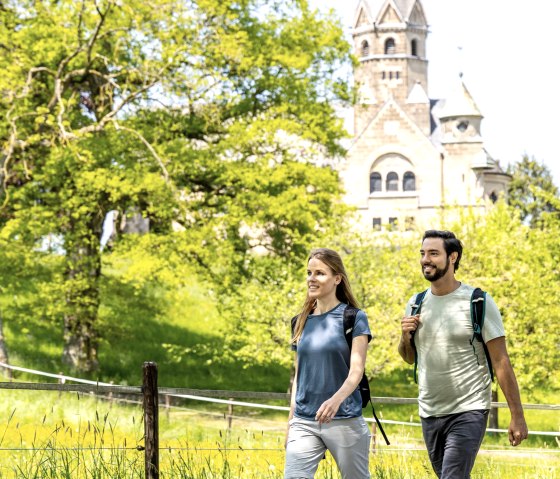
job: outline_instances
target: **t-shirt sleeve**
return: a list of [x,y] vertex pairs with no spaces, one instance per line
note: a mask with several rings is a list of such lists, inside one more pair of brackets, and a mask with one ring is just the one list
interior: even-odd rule
[[495,302],[491,296],[487,293],[486,297],[485,314],[484,324],[482,330],[482,335],[485,342],[489,341],[496,338],[505,336],[505,331],[499,310]]
[[413,295],[408,301],[405,308],[405,312],[404,315],[406,316],[410,316],[412,311],[412,306],[414,305],[414,301],[416,297],[416,295]]
[[368,321],[367,315],[364,311],[360,310],[357,313],[354,328],[352,333],[352,337],[354,338],[361,335],[368,335],[368,342],[371,342],[372,336]]

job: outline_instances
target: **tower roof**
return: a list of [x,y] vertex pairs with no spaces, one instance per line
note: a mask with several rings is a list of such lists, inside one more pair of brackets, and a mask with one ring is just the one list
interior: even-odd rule
[[461,78],[456,84],[448,97],[443,101],[443,105],[438,113],[439,118],[461,117],[465,116],[478,117],[482,118],[482,115],[470,93]]
[[374,21],[379,15],[385,11],[385,8],[388,4],[394,7],[397,12],[404,22],[408,22],[410,18],[416,3],[420,3],[419,0],[361,0],[358,5],[357,10],[359,11],[363,5],[368,13]]

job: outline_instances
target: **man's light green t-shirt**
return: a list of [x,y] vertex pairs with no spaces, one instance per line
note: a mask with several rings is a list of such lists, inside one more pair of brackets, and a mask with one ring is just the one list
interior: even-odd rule
[[[477,340],[472,341],[473,333],[470,309],[470,299],[474,288],[462,283],[459,288],[445,296],[434,296],[429,289],[422,304],[420,316],[420,324],[414,336],[414,341],[418,356],[418,367],[417,372],[419,392],[419,417],[441,416],[473,410],[490,408],[491,398],[491,379],[482,343]],[[482,335],[486,342],[505,335],[502,318],[494,301],[488,293],[486,299],[485,318]],[[406,315],[410,315],[415,295],[409,301],[406,308]]]

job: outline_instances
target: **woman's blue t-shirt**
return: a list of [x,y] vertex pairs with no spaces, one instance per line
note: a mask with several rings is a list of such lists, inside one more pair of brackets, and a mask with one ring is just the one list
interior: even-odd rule
[[[341,303],[332,310],[319,315],[309,315],[299,342],[292,348],[297,351],[298,363],[298,370],[296,400],[294,415],[300,418],[314,420],[317,411],[323,402],[331,397],[342,385],[348,376],[350,367],[350,350],[346,341],[343,328],[343,315],[347,304]],[[339,419],[357,417],[362,415],[362,403],[360,393],[358,389],[343,401],[334,419]],[[352,336],[368,335],[368,343],[371,337],[367,316],[364,311],[358,310]]]

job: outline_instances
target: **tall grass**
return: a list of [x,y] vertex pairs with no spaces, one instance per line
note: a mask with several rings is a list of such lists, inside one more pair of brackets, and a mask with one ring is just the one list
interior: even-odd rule
[[[88,395],[11,391],[2,391],[3,400],[0,404],[0,478],[99,479],[144,478],[143,434],[142,411],[138,404],[123,405],[97,399]],[[236,411],[231,430],[227,430],[222,406],[206,406],[206,410],[191,408],[192,404],[186,403],[177,408],[160,410],[160,478],[165,479],[278,479],[282,477],[284,457],[283,443],[286,419],[281,415],[265,418],[247,410]],[[480,453],[473,474],[473,479],[491,478],[518,479],[558,479],[559,453],[548,453],[542,449],[504,449],[497,446],[483,445],[483,449],[498,449],[497,453]],[[395,479],[402,478],[426,479],[435,477],[418,434],[409,429],[387,425],[394,446],[378,446],[376,453],[370,456],[370,470],[373,478]],[[338,479],[339,475],[333,459],[327,453],[327,459],[321,462],[316,479]]]

